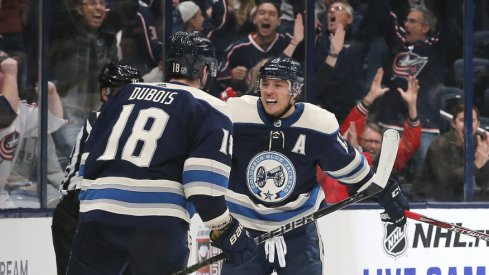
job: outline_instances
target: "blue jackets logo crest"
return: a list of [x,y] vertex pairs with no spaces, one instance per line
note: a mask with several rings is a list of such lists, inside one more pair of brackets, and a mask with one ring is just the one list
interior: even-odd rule
[[424,67],[428,62],[428,58],[415,54],[410,51],[408,52],[404,52],[400,53],[394,58],[393,67],[393,71],[396,77],[407,78],[411,76],[417,77]]
[[280,153],[272,151],[268,151],[266,152],[262,152],[254,156],[247,167],[246,174],[247,185],[250,191],[255,197],[264,202],[273,203],[280,202],[286,199],[293,191],[296,183],[296,171],[291,161],[284,155]]

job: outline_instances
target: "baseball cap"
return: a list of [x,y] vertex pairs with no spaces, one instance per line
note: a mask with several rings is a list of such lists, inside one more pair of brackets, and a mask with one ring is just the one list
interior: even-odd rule
[[192,1],[185,1],[181,3],[177,7],[181,15],[182,19],[184,23],[188,22],[199,10],[199,7]]

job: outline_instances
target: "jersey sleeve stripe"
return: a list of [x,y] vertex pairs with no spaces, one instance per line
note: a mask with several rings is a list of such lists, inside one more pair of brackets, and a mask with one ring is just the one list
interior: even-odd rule
[[213,159],[199,158],[190,158],[185,161],[184,167],[184,171],[189,170],[209,170],[214,172],[219,173],[225,176],[229,176],[231,168],[230,166],[220,162]]
[[[366,176],[366,175],[369,171],[369,167],[365,157],[361,154],[356,154],[361,156],[360,159],[360,163],[357,163],[353,170],[349,171],[347,174],[343,174],[339,176],[337,175],[339,174],[333,175],[332,175],[335,179],[343,181],[353,180],[354,181],[355,179],[358,180]],[[354,162],[357,159],[355,158]]]
[[187,198],[194,195],[203,195],[215,197],[225,195],[227,189],[226,187],[222,187],[207,183],[208,182],[195,182],[191,184],[188,184],[184,186],[185,194]]
[[355,151],[355,156],[354,158],[348,165],[341,169],[334,171],[327,171],[327,173],[331,175],[334,178],[338,179],[346,176],[358,169],[359,165],[360,167],[364,166],[362,164],[363,160],[365,157],[357,151]]
[[197,195],[222,196],[227,188],[230,170],[230,166],[226,165],[215,160],[202,158],[191,158],[185,161],[183,176],[183,186],[186,196],[189,197],[193,195]]
[[184,188],[186,188],[186,185],[197,182],[201,182],[213,184],[218,186],[225,187],[225,189],[228,185],[228,177],[213,172],[205,171],[185,171],[183,174],[183,178]]

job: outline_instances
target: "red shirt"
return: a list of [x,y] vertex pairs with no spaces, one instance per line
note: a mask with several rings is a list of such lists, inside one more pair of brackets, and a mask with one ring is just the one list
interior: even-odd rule
[[[408,119],[403,123],[403,131],[396,159],[394,165],[394,169],[398,172],[405,168],[408,162],[420,146],[421,140],[421,125],[419,120],[413,122]],[[325,199],[327,203],[335,203],[349,197],[348,186],[340,183],[336,180],[328,176],[317,166],[317,179],[322,187],[326,197]],[[369,110],[360,102],[349,113],[340,128],[340,133],[343,134],[347,131],[352,121],[355,124],[357,135],[360,136],[364,129],[367,119]],[[367,152],[362,152],[366,157],[369,164],[371,165],[371,155]]]

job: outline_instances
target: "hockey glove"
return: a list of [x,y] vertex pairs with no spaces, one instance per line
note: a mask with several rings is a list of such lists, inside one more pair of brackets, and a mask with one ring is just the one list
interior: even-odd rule
[[215,237],[214,232],[215,231],[211,231],[210,237],[213,245],[221,249],[226,256],[227,260],[233,265],[238,266],[254,258],[257,250],[257,246],[253,238],[251,238],[248,232],[239,221],[232,217],[232,220],[219,236]]
[[280,267],[284,267],[286,266],[285,257],[287,250],[286,244],[284,239],[283,236],[277,236],[279,237],[274,237],[270,239],[266,240],[265,245],[264,243],[265,255],[268,256],[269,263],[274,263],[275,259],[275,250],[276,252]]
[[404,214],[404,210],[409,210],[409,203],[398,184],[396,180],[389,179],[387,185],[383,191],[378,195],[378,202],[385,210],[381,215],[382,221],[394,223],[396,226],[401,227],[406,223],[406,218]]

